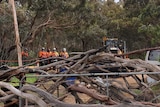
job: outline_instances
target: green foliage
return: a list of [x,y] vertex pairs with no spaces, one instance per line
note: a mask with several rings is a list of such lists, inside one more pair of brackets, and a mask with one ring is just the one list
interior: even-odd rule
[[[37,77],[34,77],[34,75],[36,75],[36,74],[26,74],[26,76],[27,77],[25,82],[29,84],[36,82],[37,79]],[[11,78],[11,82],[10,82],[13,86],[19,86],[20,85],[20,80],[17,78],[16,77],[13,77]],[[29,76],[32,76],[32,77],[29,77]],[[27,76],[28,76],[28,77]]]
[[[56,47],[60,51],[62,47],[66,47],[70,51],[85,51],[94,48],[98,48],[103,45],[101,45],[103,36],[112,37],[117,37],[127,42],[127,47],[128,51],[130,51],[143,48],[156,46],[160,45],[159,39],[160,37],[160,11],[159,0],[125,0],[125,2],[120,4],[116,4],[111,0],[106,1],[96,0],[33,0],[17,0],[16,6],[19,28],[20,36],[22,44],[22,48],[26,47],[29,49],[31,57],[37,57],[37,54],[40,48],[43,46],[47,48],[51,48]],[[11,9],[8,3],[2,2],[0,5],[0,26],[1,24],[0,31],[1,44],[0,49],[0,58],[5,60],[8,59],[16,59],[15,44],[14,46],[15,40],[12,13]]]
[[153,90],[159,90],[160,92],[159,88],[160,90],[160,84],[157,85],[152,87]]
[[15,86],[19,86],[20,82],[18,78],[14,77],[12,77],[11,80],[11,85]]
[[158,46],[160,43],[159,41],[160,39],[159,40],[160,34],[160,28],[159,24],[160,24],[159,22],[160,18],[159,20],[160,14],[160,8],[158,0],[154,1],[150,1],[150,3],[143,9],[142,10],[141,14],[139,16],[142,21],[143,24],[139,27],[138,31],[141,33],[145,34],[148,39],[149,39],[151,47],[152,46]]
[[134,89],[134,92],[139,95],[143,92],[142,91],[137,89]]

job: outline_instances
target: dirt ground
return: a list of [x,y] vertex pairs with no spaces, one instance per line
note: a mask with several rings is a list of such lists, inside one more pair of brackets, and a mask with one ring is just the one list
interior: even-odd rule
[[[74,104],[76,103],[74,98],[70,93],[63,101],[67,103]],[[86,102],[91,98],[87,95],[82,93],[78,93],[79,97],[85,102]],[[131,86],[135,86],[136,88],[137,85],[135,80],[131,77],[127,77],[127,80]],[[125,85],[125,83],[123,79],[121,78],[114,79],[116,78],[113,79],[119,82],[117,83],[116,81],[115,84],[122,86],[122,83],[124,87]],[[58,91],[60,97],[61,96],[62,96],[66,93],[67,93],[64,87],[60,86],[59,89],[59,93]],[[129,98],[133,98],[127,94],[124,94]],[[55,96],[59,96],[57,95],[57,90],[54,94]],[[142,79],[142,76],[141,75],[137,76],[141,79]],[[146,79],[146,76],[145,77]],[[119,83],[121,84],[118,84]]]
[[[66,93],[68,93],[64,87],[62,86],[60,86],[54,93],[55,96],[60,97],[66,95]],[[67,94],[67,98],[66,96],[63,101],[67,103],[74,104],[76,103],[73,95],[69,94],[68,96]],[[109,78],[109,80],[113,80],[118,82],[114,82],[115,84],[121,86],[119,87],[124,86],[125,88],[125,83],[123,79],[121,78]],[[138,86],[135,80],[131,77],[128,77],[126,78],[129,83],[132,87],[134,87]],[[78,93],[78,96],[85,102],[86,102],[91,98],[87,95],[82,93]],[[49,83],[46,83],[45,87],[51,87],[50,86],[51,84],[55,84],[53,82],[49,82]],[[125,94],[128,98],[132,98],[132,97],[125,93]],[[142,79],[142,75],[136,75],[141,79]],[[146,81],[146,76],[144,76],[144,77]],[[52,70],[51,72],[53,72]],[[46,85],[48,84],[48,86]]]

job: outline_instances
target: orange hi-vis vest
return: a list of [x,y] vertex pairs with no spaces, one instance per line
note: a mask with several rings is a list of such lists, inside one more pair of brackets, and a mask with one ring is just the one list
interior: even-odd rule
[[48,56],[46,51],[40,51],[39,54],[39,58],[47,58],[47,56]]
[[47,52],[47,57],[51,57],[52,56],[52,52],[50,51],[51,52]]
[[59,55],[59,53],[55,51],[56,52],[52,52],[52,57],[58,57]]
[[22,51],[22,58],[23,56],[28,57],[29,56],[27,52]]
[[60,52],[60,56],[66,58],[70,57],[68,56],[70,55],[66,52]]

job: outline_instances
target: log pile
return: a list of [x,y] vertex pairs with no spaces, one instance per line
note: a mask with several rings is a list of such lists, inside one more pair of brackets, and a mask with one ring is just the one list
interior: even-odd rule
[[[16,68],[12,68],[7,66],[0,67],[0,80],[1,80],[0,84],[1,88],[0,93],[0,101],[3,102],[6,107],[15,104],[23,104],[20,106],[29,105],[43,107],[138,107],[136,106],[143,107],[160,107],[160,95],[159,97],[160,92],[155,92],[152,87],[155,86],[159,86],[160,74],[153,74],[147,75],[158,81],[153,84],[149,84],[144,81],[144,79],[137,75],[129,75],[131,74],[109,76],[109,80],[106,80],[105,76],[96,76],[95,73],[111,73],[116,72],[114,73],[141,72],[160,72],[160,68],[158,66],[149,64],[144,61],[140,59],[125,59],[112,54],[103,52],[103,49],[93,49],[86,52],[77,53],[71,57],[67,59],[58,58],[58,61],[47,65],[34,68],[29,68],[29,66],[25,66]],[[40,76],[34,84],[27,84],[25,74],[29,73],[33,73],[33,75]],[[79,74],[76,78],[73,84],[68,84],[67,78],[71,78],[66,76],[51,76],[59,74]],[[12,76],[16,76],[20,80],[21,84],[20,88],[15,87],[9,84]],[[72,104],[64,102],[63,101],[69,94],[73,95],[76,101],[76,104]],[[58,88],[63,86],[66,91],[64,95],[59,95],[57,96],[53,93],[58,93]],[[90,99],[88,101],[84,101],[78,94],[81,93],[88,95]],[[129,78],[134,80],[136,85],[131,84]],[[88,76],[84,76],[80,75],[81,74],[88,74],[88,73],[92,75]],[[52,68],[56,68],[56,70],[51,70]],[[117,80],[121,77],[121,81]],[[18,97],[22,97],[21,101]],[[50,85],[46,84],[50,82]]]

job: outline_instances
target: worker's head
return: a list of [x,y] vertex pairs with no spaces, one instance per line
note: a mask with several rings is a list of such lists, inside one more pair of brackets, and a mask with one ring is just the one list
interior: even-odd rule
[[29,50],[26,48],[23,50],[26,52]]
[[65,52],[66,52],[66,48],[63,48],[62,51]]
[[53,51],[56,51],[56,48],[53,48]]
[[48,49],[47,48],[47,52],[50,52],[52,50]]
[[46,48],[42,47],[42,51],[46,50],[44,49]]

